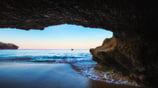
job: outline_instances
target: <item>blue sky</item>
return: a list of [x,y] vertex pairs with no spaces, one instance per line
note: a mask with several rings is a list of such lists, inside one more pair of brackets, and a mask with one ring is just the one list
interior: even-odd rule
[[17,45],[22,49],[67,49],[71,48],[82,49],[86,49],[93,48],[102,44],[102,43],[105,38],[109,38],[113,36],[112,32],[103,29],[97,28],[90,28],[81,26],[66,24],[62,24],[60,25],[45,27],[45,30],[30,30],[28,31],[16,29],[13,30],[13,28],[0,28],[0,41],[2,42],[9,43],[13,43]]

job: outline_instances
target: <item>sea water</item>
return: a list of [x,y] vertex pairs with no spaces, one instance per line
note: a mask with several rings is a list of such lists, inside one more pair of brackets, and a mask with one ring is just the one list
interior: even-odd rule
[[89,51],[88,49],[77,49],[73,50],[69,49],[16,49],[4,49],[0,50],[0,65],[2,65],[1,63],[9,62],[10,63],[38,63],[36,64],[43,63],[56,64],[60,64],[64,63],[69,64],[75,69],[79,70],[80,74],[94,80],[98,80],[108,82],[106,83],[122,84],[126,84],[130,85],[139,86],[135,83],[133,83],[126,81],[128,80],[122,81],[110,78],[107,74],[109,72],[104,72],[95,69],[96,61],[95,63],[92,59],[92,56]]
[[75,62],[88,61],[93,62],[92,60],[92,56],[89,51],[88,49],[73,49],[75,50],[68,49],[16,49],[18,50],[14,49],[5,49],[3,50],[4,49],[0,50],[0,62],[7,62],[5,61],[14,62],[52,62],[56,63],[61,62],[59,63],[70,62]]

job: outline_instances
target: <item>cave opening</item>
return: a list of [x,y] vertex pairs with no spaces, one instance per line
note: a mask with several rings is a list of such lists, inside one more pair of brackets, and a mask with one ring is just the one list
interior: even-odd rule
[[44,28],[44,30],[28,30],[30,31],[16,29],[14,28],[1,28],[0,32],[1,42],[12,43],[18,45],[20,49],[68,49],[72,48],[77,49],[87,49],[94,48],[99,45],[101,45],[103,40],[106,38],[111,38],[113,35],[113,33],[104,29],[98,28],[92,28],[75,25],[69,24],[59,24],[61,25],[49,26]]
[[[4,63],[17,63],[21,66],[25,68],[25,70],[21,71],[19,67],[15,70],[10,71],[10,67],[6,70],[11,72],[8,73],[14,73],[19,72],[18,76],[19,75],[23,74],[25,76],[29,75],[25,73],[22,72],[28,71],[30,72],[35,71],[37,71],[33,73],[38,73],[42,74],[40,76],[47,75],[39,71],[38,69],[44,70],[48,68],[51,68],[57,72],[61,72],[65,75],[64,71],[67,70],[72,72],[71,70],[72,68],[80,73],[87,78],[94,80],[100,80],[104,81],[100,75],[103,75],[101,71],[99,75],[95,75],[91,69],[94,69],[94,67],[97,63],[92,60],[92,56],[90,52],[89,51],[90,48],[94,48],[98,46],[99,45],[101,45],[105,38],[111,38],[113,35],[113,33],[104,29],[98,28],[92,28],[75,25],[69,24],[60,24],[62,25],[51,26],[45,27],[44,30],[37,30],[35,29],[25,30],[13,28],[0,28],[0,37],[2,42],[15,44],[19,46],[19,49],[0,49],[0,62]],[[8,76],[7,76],[3,78],[5,79],[0,79],[0,85],[4,83]],[[34,81],[34,78],[29,78],[33,76],[37,78],[34,74],[29,74],[32,76],[28,76],[26,80],[33,79]],[[65,72],[67,73],[65,74],[70,74],[74,76],[75,78],[76,73]],[[10,74],[12,75],[6,73],[4,74],[9,75],[13,78],[17,76],[13,74]],[[56,67],[50,67],[47,63],[54,65]],[[60,81],[64,80],[61,78],[57,78],[59,79],[55,79]],[[49,70],[47,73],[50,77],[49,73],[53,74]],[[18,81],[15,84],[15,86],[19,86]],[[43,64],[47,66],[45,67],[44,65],[44,67],[38,64]],[[105,81],[110,82],[111,82],[109,78]],[[24,62],[26,64],[27,62],[27,66],[23,66]],[[23,75],[21,78],[21,75],[19,79],[23,79]],[[80,80],[81,77],[76,79],[76,80]],[[59,66],[59,69],[54,68]],[[49,77],[46,76],[46,77],[49,81]],[[68,80],[69,81],[71,80],[71,76]],[[16,65],[13,64],[12,68]],[[0,72],[0,78],[2,74]],[[56,77],[59,74],[55,74]],[[14,81],[8,81],[11,83]],[[34,84],[30,85],[34,87]],[[61,71],[62,67],[64,70]],[[34,68],[34,67],[38,67],[39,68]],[[78,69],[82,69],[83,70],[78,70]],[[25,81],[22,80],[22,82],[25,82]],[[25,85],[25,83],[21,84]],[[88,84],[87,82],[86,85]]]

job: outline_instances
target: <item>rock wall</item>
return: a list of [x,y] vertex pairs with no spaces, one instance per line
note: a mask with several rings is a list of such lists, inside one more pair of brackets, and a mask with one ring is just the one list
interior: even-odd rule
[[18,49],[18,46],[10,43],[4,43],[0,42],[0,49]]
[[[105,41],[111,41],[112,45],[106,46],[106,43],[101,48],[105,48],[104,52],[99,52],[99,48],[91,51],[100,53],[94,55],[96,62],[107,65],[108,63],[109,68],[115,69],[119,72],[122,72],[127,75],[131,75],[131,78],[135,79],[139,83],[142,85],[153,87],[158,85],[154,82],[158,82],[158,59],[157,52],[158,52],[157,31],[154,29],[157,29],[157,7],[156,2],[152,0],[150,1],[126,0],[0,0],[0,28],[8,27],[15,28],[19,28],[27,30],[32,29],[37,29],[41,30],[45,27],[51,25],[63,24],[64,23],[81,25],[91,27],[98,27],[113,31],[114,37]],[[106,48],[112,46],[112,47],[108,49]]]
[[[145,45],[143,45],[147,42],[143,42],[142,39],[137,38],[131,39],[125,41],[115,37],[111,37],[113,38],[105,39],[102,45],[94,49],[90,49],[90,53],[91,52],[93,56],[93,60],[98,62],[100,64],[109,68],[115,72],[120,74],[120,72],[125,76],[131,77],[130,78],[131,80],[135,80],[138,84],[142,86],[146,86],[148,88],[154,88],[158,85],[156,83],[154,83],[158,81],[158,70],[157,65],[158,63],[156,53],[157,53],[156,44],[154,49],[153,45],[149,45],[145,47]],[[153,57],[154,56],[156,57]]]

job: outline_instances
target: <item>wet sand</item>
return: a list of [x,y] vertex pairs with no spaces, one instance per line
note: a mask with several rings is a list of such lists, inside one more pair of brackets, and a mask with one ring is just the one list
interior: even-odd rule
[[0,63],[0,88],[138,88],[136,87],[121,85],[111,84],[99,81],[89,79],[81,75],[76,71],[68,64],[49,64],[41,63],[43,64],[29,63]]

